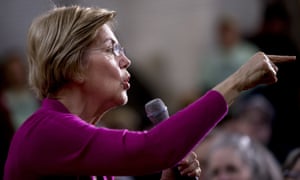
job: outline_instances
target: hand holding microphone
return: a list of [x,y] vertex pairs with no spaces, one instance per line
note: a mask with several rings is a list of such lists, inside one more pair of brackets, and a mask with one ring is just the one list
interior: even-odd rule
[[[175,179],[186,180],[197,180],[200,175],[201,171],[199,161],[197,160],[197,156],[195,152],[190,152],[184,159],[177,164],[177,166],[172,169],[172,175]],[[157,124],[165,119],[169,118],[169,114],[166,106],[161,99],[157,98],[152,100],[145,104],[145,109],[147,116],[153,124]],[[183,174],[185,175],[180,175]]]

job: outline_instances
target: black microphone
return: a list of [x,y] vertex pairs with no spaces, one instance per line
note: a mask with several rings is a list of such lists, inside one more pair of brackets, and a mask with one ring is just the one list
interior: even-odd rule
[[[157,124],[162,121],[169,118],[169,113],[167,107],[164,103],[160,98],[156,98],[150,101],[145,104],[145,108],[146,114],[149,119],[154,125]],[[182,176],[179,171],[177,166],[176,165],[173,169],[176,179],[185,180],[197,180],[197,178],[196,177]]]

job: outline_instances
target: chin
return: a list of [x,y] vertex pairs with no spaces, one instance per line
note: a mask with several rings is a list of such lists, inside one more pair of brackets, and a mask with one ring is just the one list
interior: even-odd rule
[[120,106],[127,104],[128,100],[128,98],[127,93],[122,94],[119,98],[118,97],[117,104]]
[[123,98],[123,102],[122,105],[123,105],[127,104],[128,100],[128,96],[127,95]]

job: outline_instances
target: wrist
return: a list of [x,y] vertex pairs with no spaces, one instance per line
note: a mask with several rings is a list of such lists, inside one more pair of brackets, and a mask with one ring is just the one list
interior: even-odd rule
[[238,96],[243,90],[239,83],[239,77],[237,73],[234,73],[223,81],[221,82],[216,86],[212,89],[218,91],[219,93],[223,95],[224,98],[228,105],[231,105]]

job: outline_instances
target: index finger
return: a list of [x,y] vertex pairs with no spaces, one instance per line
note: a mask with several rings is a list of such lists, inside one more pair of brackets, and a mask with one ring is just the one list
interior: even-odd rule
[[274,55],[267,55],[268,58],[274,63],[287,62],[294,61],[296,60],[296,56],[290,56]]

